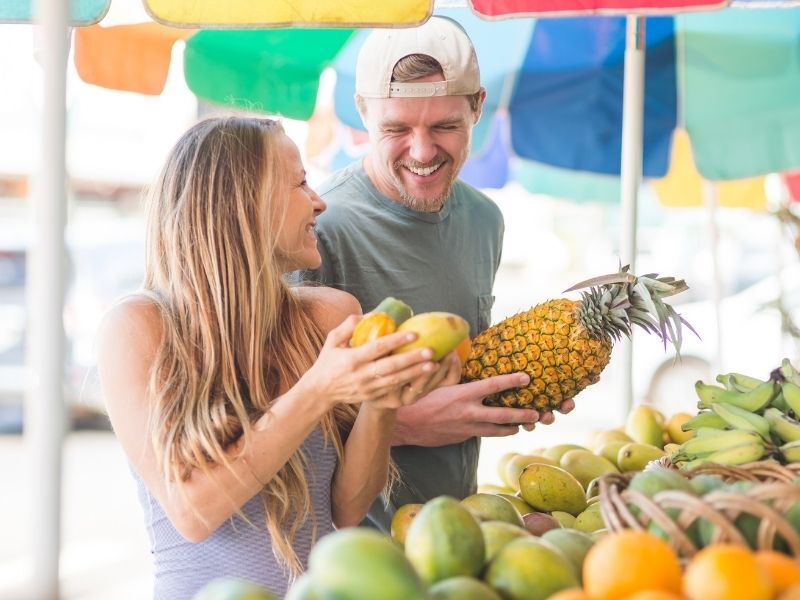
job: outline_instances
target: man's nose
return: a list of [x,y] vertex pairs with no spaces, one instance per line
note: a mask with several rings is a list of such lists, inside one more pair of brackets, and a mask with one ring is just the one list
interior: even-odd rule
[[437,156],[437,148],[434,140],[428,131],[414,131],[412,135],[409,151],[410,158],[420,163],[427,163]]

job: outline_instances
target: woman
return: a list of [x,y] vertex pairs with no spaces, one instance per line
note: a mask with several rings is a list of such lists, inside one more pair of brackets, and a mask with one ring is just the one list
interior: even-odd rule
[[335,528],[358,524],[387,480],[390,441],[395,411],[438,385],[458,380],[457,358],[435,365],[428,349],[396,355],[388,354],[414,337],[396,333],[354,349],[347,345],[361,309],[350,294],[327,288],[289,288],[282,275],[295,269],[319,267],[314,219],[326,206],[308,186],[298,151],[277,122],[265,119],[217,118],[198,123],[183,135],[171,152],[150,197],[144,291],[117,304],[104,319],[99,338],[99,368],[110,419],[135,473],[155,559],[155,598],[187,599],[208,581],[222,575],[251,579],[282,595],[293,577],[304,569],[312,542]]

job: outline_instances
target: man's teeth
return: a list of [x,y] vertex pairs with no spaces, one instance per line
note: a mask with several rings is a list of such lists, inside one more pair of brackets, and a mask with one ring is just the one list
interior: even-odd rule
[[413,173],[418,175],[425,176],[431,175],[434,172],[440,167],[442,163],[438,164],[430,167],[422,168],[408,166],[407,168]]

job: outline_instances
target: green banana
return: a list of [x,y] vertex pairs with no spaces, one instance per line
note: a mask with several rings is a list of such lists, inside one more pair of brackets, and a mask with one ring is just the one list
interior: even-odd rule
[[787,405],[796,415],[800,416],[800,387],[789,381],[783,381],[780,386],[782,395]]
[[800,378],[800,373],[794,367],[791,362],[788,358],[783,358],[780,366],[778,370],[784,378],[793,382],[798,378]]
[[788,413],[791,409],[786,401],[781,388],[777,393],[770,403],[770,407],[774,407],[784,413]]
[[769,404],[776,392],[776,386],[772,380],[766,382],[762,382],[756,387],[745,392],[724,389],[700,382],[695,383],[695,387],[700,400],[698,408],[708,408],[714,403],[726,403],[754,413],[759,411]]
[[710,407],[711,403],[721,401],[726,394],[736,393],[716,385],[706,383],[700,380],[695,383],[695,390],[699,400],[697,407],[701,409]]
[[681,444],[679,452],[691,459],[701,457],[722,450],[732,447],[755,442],[763,445],[763,441],[758,434],[754,432],[737,429],[738,430],[717,430],[715,435],[708,435],[701,437],[695,437]]
[[698,429],[703,428],[717,429],[721,430],[727,428],[727,423],[712,411],[703,411],[682,424],[680,429],[683,431],[693,431],[697,432]]
[[712,410],[724,420],[733,428],[756,432],[766,441],[770,441],[770,424],[764,417],[734,405],[722,402],[712,404]]
[[800,462],[800,441],[793,441],[780,446],[779,450],[785,461],[790,463],[795,462]]
[[720,450],[705,457],[705,462],[729,465],[739,465],[759,460],[767,454],[767,450],[761,441],[747,443]]
[[784,442],[791,442],[800,440],[800,421],[794,419],[774,408],[769,408],[764,413],[764,417],[767,421],[772,432],[780,439]]
[[742,392],[747,392],[757,387],[764,382],[757,378],[734,372],[730,372],[730,373],[717,375],[716,380],[730,390]]

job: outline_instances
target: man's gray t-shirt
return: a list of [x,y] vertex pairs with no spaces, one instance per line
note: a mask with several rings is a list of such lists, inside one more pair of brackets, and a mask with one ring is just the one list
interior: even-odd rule
[[[494,280],[500,259],[504,228],[502,215],[496,205],[485,195],[458,179],[454,184],[450,196],[440,213],[422,213],[405,208],[379,193],[369,179],[360,161],[335,174],[317,190],[329,208],[317,218],[318,246],[323,259],[321,269],[302,273],[303,279],[315,281],[349,292],[357,298],[366,313],[388,296],[394,296],[410,305],[415,314],[432,311],[445,311],[460,315],[469,322],[471,338],[490,325]],[[369,521],[388,532],[391,517],[397,507],[410,502],[423,503],[434,497],[445,494],[462,498],[475,492],[479,442],[477,437],[462,443],[439,447],[400,446],[392,448],[392,455],[401,473],[401,481],[396,487],[387,506],[380,498],[370,510]]]

